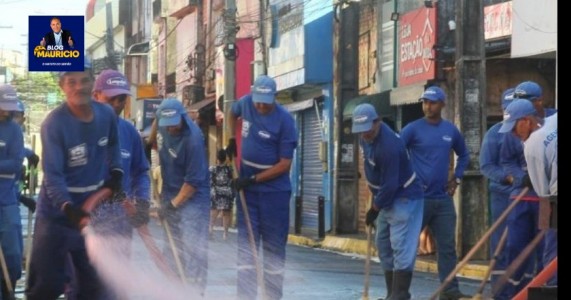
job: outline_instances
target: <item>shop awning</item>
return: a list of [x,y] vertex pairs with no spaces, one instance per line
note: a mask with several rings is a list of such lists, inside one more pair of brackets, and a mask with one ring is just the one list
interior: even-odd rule
[[355,107],[360,104],[365,103],[369,103],[375,107],[377,112],[381,118],[387,118],[393,120],[395,119],[396,113],[395,109],[390,105],[390,91],[383,92],[370,95],[365,95],[357,97],[352,99],[346,103],[343,109],[343,120],[347,120],[352,118],[352,113]]
[[390,100],[390,104],[394,106],[418,103],[420,97],[424,91],[426,83],[425,81],[419,83],[411,85],[400,87],[394,88],[391,92]]

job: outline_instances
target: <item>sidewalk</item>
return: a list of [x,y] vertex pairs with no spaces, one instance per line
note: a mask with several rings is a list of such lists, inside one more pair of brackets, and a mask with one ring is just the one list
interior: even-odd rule
[[[326,235],[323,241],[300,235],[288,234],[288,243],[298,245],[312,247],[347,253],[353,253],[363,255],[367,255],[367,243],[365,234],[347,235],[342,236]],[[482,280],[488,268],[489,261],[474,261],[467,264],[458,272],[458,276]],[[437,268],[436,257],[433,255],[418,256],[416,261],[415,268],[416,271],[437,273]],[[376,248],[374,248],[372,253],[373,257],[377,257]]]

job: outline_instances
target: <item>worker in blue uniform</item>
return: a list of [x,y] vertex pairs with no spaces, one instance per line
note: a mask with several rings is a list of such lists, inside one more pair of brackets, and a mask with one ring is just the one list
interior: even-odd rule
[[[19,180],[17,191],[17,195],[20,203],[27,207],[31,213],[34,213],[36,208],[36,200],[21,193],[24,190],[29,190],[32,195],[36,192],[29,189],[36,188],[29,186],[31,176],[37,176],[37,167],[39,163],[39,156],[30,148],[24,146],[24,155],[27,164],[24,165],[22,169],[22,173]],[[21,128],[24,134],[26,133],[25,123],[26,119],[25,114],[25,104],[19,99],[16,110],[12,111],[12,118]]]
[[[491,222],[493,225],[509,204],[510,193],[513,188],[510,183],[512,180],[511,175],[505,172],[500,163],[500,151],[503,140],[503,133],[498,132],[503,123],[499,122],[491,127],[486,133],[481,146],[481,150],[479,158],[480,168],[482,172],[488,179],[488,187],[490,198]],[[491,284],[494,285],[505,270],[508,265],[508,244],[504,243],[503,249],[497,257],[491,275]],[[496,230],[492,233],[490,241],[490,255],[493,255],[498,245],[504,231],[507,226],[507,222],[500,223]],[[509,88],[502,93],[501,104],[503,111],[514,100],[514,88]],[[504,288],[500,292],[496,293],[494,299],[507,299]]]
[[43,179],[39,194],[29,274],[27,278],[26,297],[31,300],[49,300],[56,299],[64,292],[65,284],[71,281],[66,270],[66,264],[71,264],[77,285],[77,299],[101,299],[103,286],[87,254],[84,238],[79,230],[88,223],[88,212],[82,209],[86,199],[101,187],[107,187],[115,193],[121,192],[121,181],[123,175],[117,126],[117,118],[110,106],[96,102],[91,99],[93,80],[90,61],[86,58],[84,72],[63,72],[59,74],[59,85],[66,97],[66,101],[50,112],[42,124],[41,129]]
[[[36,207],[36,200],[24,194],[23,190],[29,190],[31,194],[34,187],[30,186],[30,179],[32,176],[36,176],[37,172],[36,168],[37,168],[39,161],[39,156],[31,149],[24,145],[24,157],[27,163],[23,165],[21,170],[16,177],[15,191],[17,199],[19,200],[20,204],[24,205],[28,210],[28,214],[34,214]],[[23,135],[25,132],[25,107],[22,101],[18,100],[15,110],[11,111],[11,116],[13,121],[21,127]],[[18,231],[21,250],[24,248],[22,227],[20,223],[20,230]]]
[[[524,187],[528,186],[529,190],[509,214],[507,219],[508,233],[507,242],[509,246],[508,263],[512,262],[533,239],[539,231],[538,227],[539,207],[539,197],[531,186],[521,140],[512,134],[504,134],[502,145],[500,151],[500,162],[506,173],[510,175],[509,182],[513,187],[510,196],[511,201],[521,193]],[[505,286],[507,298],[514,296],[531,281],[535,274],[543,268],[543,243],[540,243],[533,254],[529,256],[513,274]],[[534,81],[525,81],[515,86],[514,97],[518,99],[525,99],[531,102],[536,111],[536,116],[541,119],[553,115],[557,110],[543,107],[543,89]]]
[[[19,205],[16,193],[15,188],[18,177],[21,173],[24,156],[24,143],[22,131],[18,124],[12,120],[11,112],[17,108],[17,103],[18,99],[15,89],[10,85],[4,84],[0,86],[0,244],[6,265],[9,278],[4,278],[4,272],[0,273],[1,285],[1,290],[0,299],[10,299],[14,296],[10,292],[15,290],[16,281],[20,278],[22,271],[22,259],[21,224]],[[8,288],[8,282],[10,282],[10,288]]]
[[[294,151],[297,146],[297,132],[293,118],[276,100],[276,84],[273,78],[262,74],[256,78],[250,93],[233,103],[229,123],[229,130],[231,137],[227,150],[231,157],[236,157],[236,144],[234,136],[234,125],[237,118],[242,118],[241,145],[241,156],[239,178],[235,179],[236,190],[243,190],[256,246],[256,251],[261,246],[263,253],[257,257],[263,257],[264,299],[281,299],[283,294],[283,283],[285,263],[285,249],[289,227],[289,212],[291,193],[291,184],[289,174]],[[256,263],[254,253],[249,241],[247,226],[241,201],[237,202],[238,229],[238,299],[255,299],[257,294]]]
[[[125,251],[124,255],[128,257],[130,253],[133,229],[147,224],[149,220],[150,190],[149,163],[145,156],[142,140],[137,130],[131,123],[120,117],[131,94],[129,83],[126,77],[118,71],[108,69],[103,71],[98,75],[93,88],[93,98],[98,102],[108,104],[112,107],[116,115],[121,153],[122,168],[124,172],[122,185],[126,198],[122,201],[109,201],[101,205],[92,213],[91,222],[95,231],[103,235],[117,235],[124,238],[114,239],[118,243],[122,241],[121,245],[115,245],[119,251]],[[127,205],[123,201],[127,201],[136,209],[133,214],[129,215],[123,206]],[[108,298],[113,299],[118,291],[110,294]]]
[[[131,237],[132,229],[148,223],[149,219],[150,191],[149,164],[145,156],[144,149],[139,133],[131,123],[120,117],[127,101],[131,95],[130,88],[127,78],[120,72],[113,70],[103,70],[96,79],[93,90],[93,97],[97,102],[110,104],[116,114],[119,133],[119,140],[121,149],[122,167],[124,171],[122,186],[128,200],[136,207],[137,213],[128,218],[125,214],[123,203],[110,203],[105,207],[100,207],[97,212],[103,214],[110,214],[102,219],[117,221],[117,224],[109,224],[108,233]],[[95,227],[102,225],[94,216],[92,222]]]
[[[442,89],[436,86],[431,86],[424,91],[421,98],[424,117],[406,125],[401,132],[401,137],[410,153],[413,167],[420,178],[424,187],[424,211],[422,228],[428,225],[435,238],[437,247],[437,263],[439,278],[442,283],[453,270],[457,264],[456,243],[456,222],[457,218],[452,197],[460,183],[469,162],[469,155],[464,138],[456,126],[449,121],[442,118],[441,112],[445,104],[446,95]],[[455,276],[438,297],[442,300],[455,300],[466,296],[460,291],[457,278]],[[458,155],[453,177],[448,180],[448,173],[452,150]]]
[[[200,295],[204,295],[207,282],[208,260],[208,239],[210,200],[210,179],[203,135],[200,129],[188,116],[180,100],[171,98],[164,100],[159,106],[156,114],[158,121],[158,130],[157,141],[163,182],[159,215],[169,229],[175,242],[175,246],[182,265],[184,280],[192,285]],[[172,249],[165,249],[165,256],[172,262],[176,262]],[[173,264],[173,270],[179,268]]]
[[377,218],[376,244],[380,261],[384,271],[387,291],[386,299],[399,300],[407,300],[412,298],[409,290],[412,279],[421,228],[424,202],[422,187],[419,179],[413,170],[408,153],[403,142],[396,133],[380,120],[373,105],[366,103],[356,106],[353,112],[352,132],[359,135],[359,143],[362,150],[364,162],[364,168],[368,186],[373,196],[373,202],[366,215],[366,225],[371,227]]
[[[558,189],[557,180],[558,176],[557,143],[557,113],[543,119],[537,116],[537,111],[529,101],[518,99],[508,106],[506,113],[507,117],[500,131],[508,134],[512,134],[524,142],[524,155],[528,169],[529,179],[524,180],[527,187],[533,187],[537,194],[545,201],[557,202]],[[546,229],[544,254],[542,262],[544,266],[548,265],[557,255],[557,230],[553,223],[548,225]],[[548,282],[549,285],[557,285],[557,277],[556,274]],[[556,211],[550,213],[558,213]]]

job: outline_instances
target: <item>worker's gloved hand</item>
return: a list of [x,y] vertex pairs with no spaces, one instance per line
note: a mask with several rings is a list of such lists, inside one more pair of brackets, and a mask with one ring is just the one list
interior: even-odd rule
[[38,155],[34,153],[31,153],[33,154],[28,157],[27,156],[28,168],[32,167],[37,168],[40,159]]
[[501,184],[506,185],[511,185],[513,181],[513,177],[510,175],[508,175],[504,177],[500,182]]
[[172,201],[166,201],[165,203],[164,201],[158,211],[158,215],[160,219],[171,218],[177,215],[177,211],[176,213],[177,208],[172,204]]
[[110,188],[113,192],[114,194],[120,192],[122,189],[122,184],[123,172],[117,169],[115,169],[110,172],[111,177],[107,180],[104,182],[103,187],[105,187]]
[[234,138],[229,138],[228,143],[228,144],[225,150],[228,157],[233,158],[237,156],[237,152],[236,139]]
[[131,225],[135,228],[137,228],[143,225],[146,225],[149,221],[149,209],[150,205],[149,201],[141,200],[139,200],[134,203],[135,210],[134,214],[130,216],[129,221]]
[[66,202],[62,205],[61,209],[66,217],[70,222],[71,223],[80,230],[86,225],[87,225],[87,222],[83,222],[84,219],[89,217],[90,215],[86,212],[80,208],[76,208],[70,201]]
[[253,176],[246,177],[242,177],[234,179],[232,183],[234,188],[237,190],[240,190],[251,185],[256,183],[255,179],[255,175],[251,175]]
[[522,186],[527,187],[531,190],[533,187],[529,174],[525,174],[523,178],[522,179]]
[[36,202],[34,199],[21,195],[19,200],[22,204],[28,208],[31,213],[34,213],[36,209]]
[[377,210],[373,207],[372,207],[367,211],[366,216],[366,225],[369,226],[375,226],[375,221],[379,214],[380,210]]

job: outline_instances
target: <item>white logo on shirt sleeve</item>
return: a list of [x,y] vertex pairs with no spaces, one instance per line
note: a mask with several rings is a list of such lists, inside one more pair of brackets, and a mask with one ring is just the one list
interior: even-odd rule
[[251,125],[249,121],[245,120],[243,120],[242,127],[242,137],[247,137],[249,134],[250,127]]
[[177,158],[177,154],[175,150],[171,148],[169,148],[168,151],[172,158],[173,157],[175,159]]
[[103,137],[99,139],[98,144],[98,145],[103,147],[107,145],[108,144],[108,140],[107,137]]
[[157,136],[157,150],[160,151],[162,149],[163,145],[163,138],[161,133],[158,133]]

